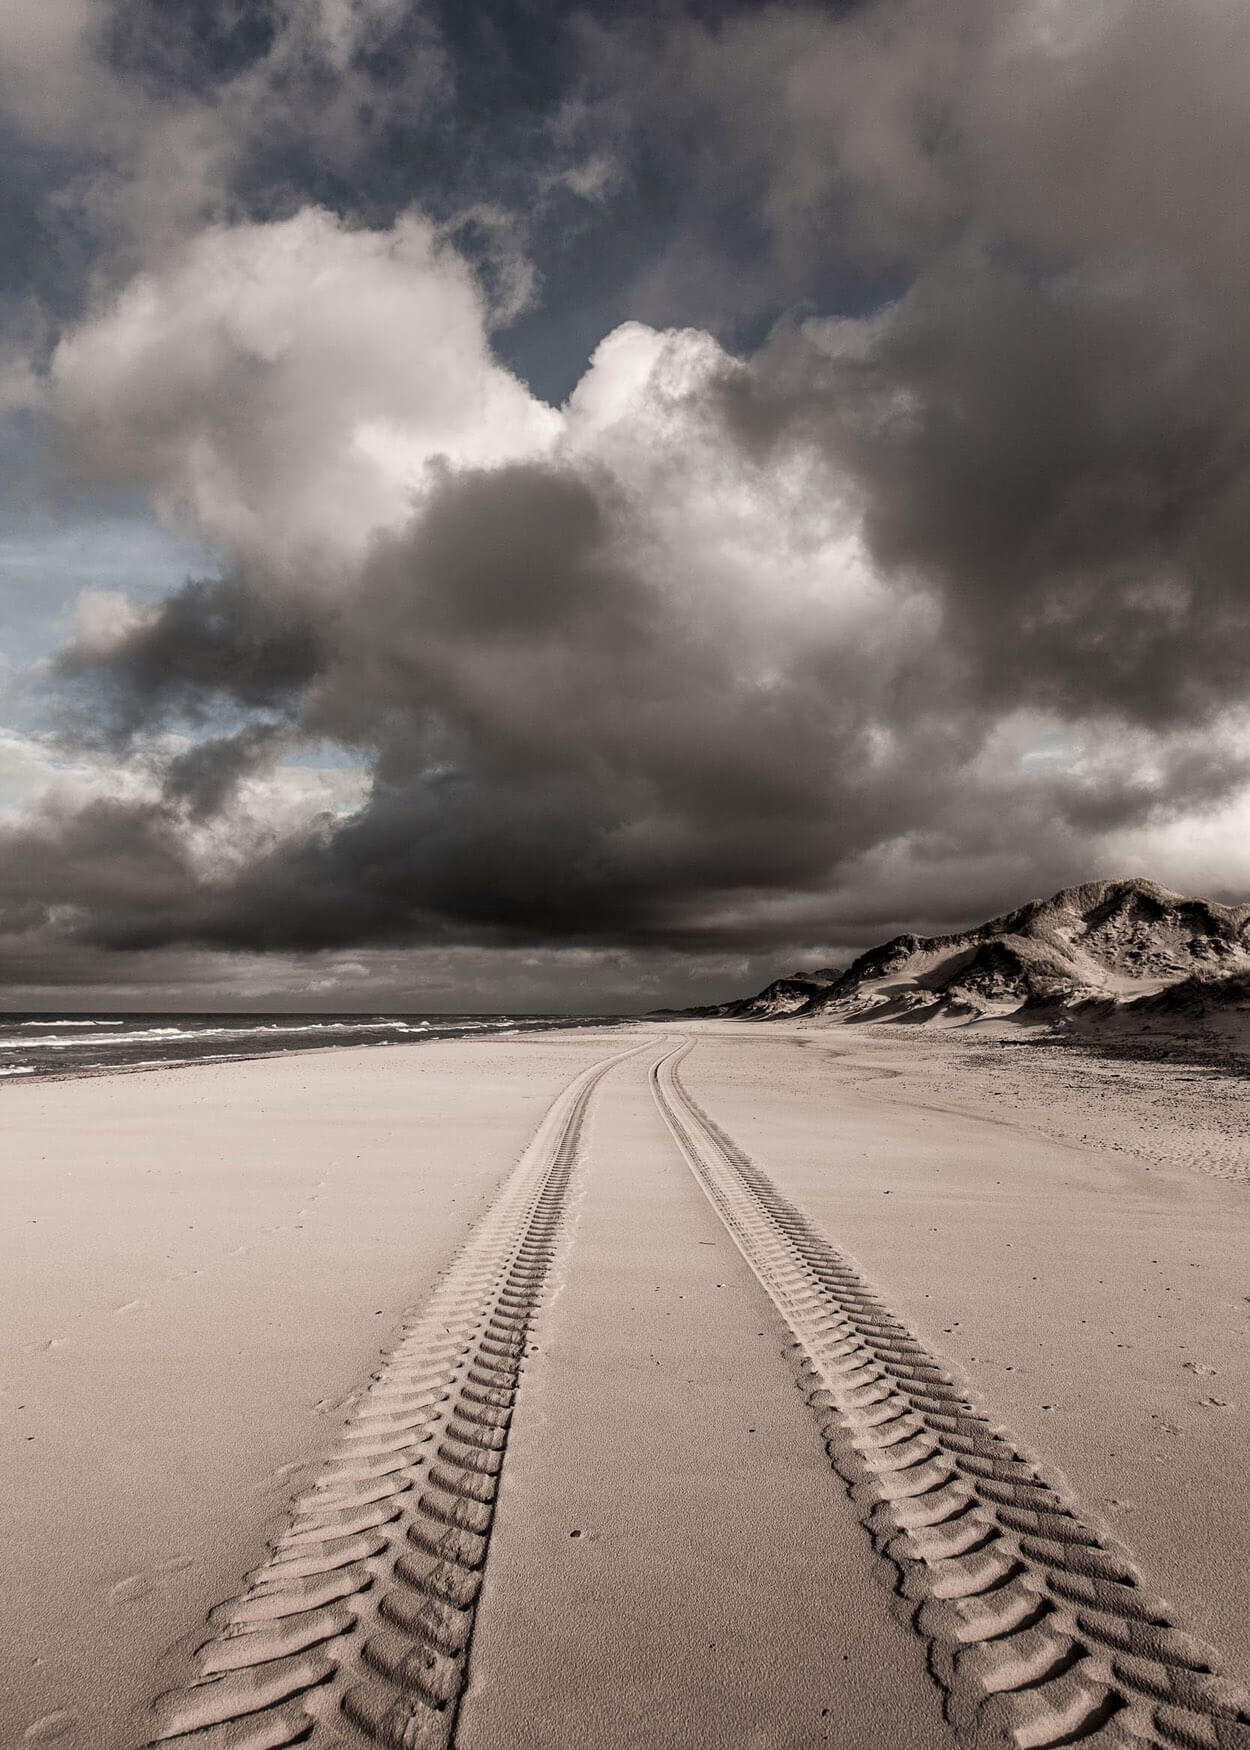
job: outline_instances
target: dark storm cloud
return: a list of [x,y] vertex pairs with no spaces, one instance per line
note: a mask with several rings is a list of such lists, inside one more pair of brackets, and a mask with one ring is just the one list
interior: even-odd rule
[[1245,287],[1250,222],[1229,198],[1250,140],[1245,94],[1250,28],[1244,9],[1221,1],[1180,12],[1166,0],[1041,4],[1034,0],[898,0],[897,4],[717,6],[584,21],[580,86],[567,122],[613,148],[666,212],[668,236],[640,259],[639,317],[732,325],[750,314],[803,306],[854,311],[906,287],[915,271],[968,238],[1034,253],[1051,266],[1109,258],[1189,275],[1231,291]]
[[[1244,696],[1250,625],[1245,554],[1250,550],[1250,335],[1241,319],[1220,321],[1202,296],[1159,285],[1027,276],[985,259],[959,260],[921,278],[885,319],[857,338],[844,330],[780,334],[732,389],[735,425],[746,443],[790,442],[797,419],[863,487],[868,541],[884,571],[922,578],[939,600],[968,701],[1001,708],[1024,701],[1065,714],[1104,711],[1149,724],[1191,723]],[[822,342],[850,350],[829,358]]]
[[[260,848],[226,873],[192,879],[180,848],[184,819],[208,816],[281,735],[269,727],[205,743],[167,765],[163,803],[91,811],[55,824],[61,902],[83,906],[90,938],[108,948],[150,949],[175,940],[222,948],[311,952],[360,944],[570,942],[690,947],[789,939],[792,917],[744,919],[770,895],[819,892],[835,873],[902,833],[963,861],[994,849],[1009,812],[1033,850],[1065,820],[1074,834],[1139,820],[1179,785],[1192,797],[1214,770],[1210,755],[1186,746],[1154,780],[1127,787],[1121,774],[1056,779],[1014,800],[1006,789],[970,795],[966,773],[995,717],[985,702],[951,703],[942,678],[975,670],[938,641],[914,670],[911,655],[840,648],[836,633],[760,667],[737,622],[644,575],[632,559],[629,509],[565,469],[530,465],[451,476],[411,529],[378,544],[350,612],[320,641],[321,663],[306,697],[288,694],[287,730],[371,750],[373,792],[353,816]],[[265,671],[252,648],[248,663],[177,668],[174,691],[147,685],[140,702],[152,723],[198,679],[213,696],[236,676],[235,704],[274,699],[292,675],[281,656]],[[176,598],[180,641],[210,647],[216,598],[195,588]],[[142,675],[155,631],[143,626],[108,656],[109,676]],[[137,844],[151,880],[135,893],[132,859]],[[1246,771],[1245,762],[1210,783],[1215,795]],[[53,854],[25,843],[21,856]]]
[[[287,693],[289,730],[370,750],[373,794],[354,818],[277,845],[213,880],[187,881],[183,918],[172,928],[165,903],[135,905],[128,877],[117,888],[117,858],[125,851],[124,807],[42,823],[39,841],[10,840],[10,859],[48,856],[53,832],[65,883],[53,903],[82,905],[97,942],[137,948],[176,938],[221,946],[314,949],[365,941],[694,940],[706,898],[817,881],[840,848],[861,847],[900,812],[902,792],[917,806],[926,780],[913,751],[885,792],[864,780],[861,738],[881,671],[832,646],[806,657],[786,642],[763,663],[738,646],[733,614],[689,596],[681,578],[643,573],[631,509],[609,482],[547,463],[450,475],[411,529],[378,544],[349,611],[293,649],[318,672],[305,697]],[[228,695],[234,706],[273,705],[302,670],[281,636],[262,584],[258,585],[190,586],[98,661],[131,731]],[[179,754],[166,769],[164,801],[129,805],[163,894],[185,811],[203,814],[265,750],[266,728]],[[81,647],[67,664],[86,679],[90,660]],[[929,759],[952,738],[929,736]]]
[[169,811],[157,804],[105,799],[66,811],[49,806],[24,822],[21,831],[4,835],[0,860],[0,927],[5,935],[21,934],[59,919],[70,926],[70,935],[94,946],[125,947],[138,931],[175,938],[180,928],[177,918],[194,886],[194,873]]
[[218,814],[231,798],[244,778],[269,762],[282,741],[281,726],[257,723],[232,735],[200,742],[168,762],[164,772],[165,795],[183,804],[191,821],[200,821]]
[[156,721],[181,716],[202,720],[217,706],[279,710],[297,696],[324,664],[327,641],[335,635],[332,616],[314,617],[305,605],[283,598],[279,592],[235,578],[192,580],[146,615],[137,626],[104,647],[81,641],[62,650],[55,667],[62,676],[91,683],[89,707],[97,726],[124,737]]
[[[53,800],[0,835],[0,878],[13,930],[135,953],[177,945],[315,955],[353,947],[562,944],[632,952],[864,942],[887,923],[948,922],[1082,876],[1133,835],[1227,803],[1250,778],[1243,721],[1250,640],[1250,227],[1231,176],[1249,144],[1250,27],[1237,9],[1025,3],[612,7],[152,7],[111,7],[93,74],[142,99],[144,121],[79,203],[84,225],[130,211],[130,248],[148,270],[68,337],[54,369],[64,447],[85,479],[135,480],[224,553],[226,581],[190,584],[113,637],[83,636],[57,664],[96,732],[138,751],[146,779],[126,797]],[[304,742],[337,745],[367,768],[371,788],[351,807],[265,819],[258,788]],[[561,415],[536,405],[496,361],[531,362],[542,383],[571,387],[606,328],[629,316],[713,328],[738,358],[699,332],[613,334]],[[175,144],[186,153],[158,201],[154,165]],[[36,901],[23,870],[56,870]]]

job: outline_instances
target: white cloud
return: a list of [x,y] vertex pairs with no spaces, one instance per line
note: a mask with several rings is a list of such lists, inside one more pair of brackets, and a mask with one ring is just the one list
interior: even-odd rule
[[141,608],[124,592],[116,590],[94,589],[81,592],[76,602],[73,617],[75,646],[90,658],[107,657],[143,626],[152,621],[158,611],[155,607]]
[[494,361],[487,342],[483,296],[461,257],[419,216],[409,214],[385,232],[351,229],[316,208],[285,222],[209,228],[159,269],[137,276],[113,303],[65,337],[53,360],[55,407],[67,455],[89,479],[146,485],[165,518],[246,563],[290,574],[302,568],[324,582],[359,561],[371,536],[405,521],[431,467],[439,464],[487,466],[543,451],[558,432],[559,418]]
[[161,270],[138,276],[107,309],[66,336],[54,359],[55,405],[67,452],[87,478],[148,487],[164,517],[240,564],[303,586],[344,591],[375,535],[401,527],[442,470],[551,459],[610,486],[626,561],[649,575],[660,594],[682,593],[691,610],[756,621],[763,669],[785,660],[779,647],[893,614],[863,552],[857,507],[833,482],[817,446],[796,444],[756,464],[727,438],[715,393],[744,369],[705,332],[625,324],[604,339],[563,411],[536,399],[491,356],[483,296],[460,255],[416,214],[381,232],[349,229],[311,208],[285,223],[210,229]]
[[79,751],[69,752],[51,737],[0,728],[0,823],[14,824],[31,812],[50,807],[69,810],[84,808],[105,795],[129,804],[160,793],[149,769],[138,763],[118,762],[114,756]]

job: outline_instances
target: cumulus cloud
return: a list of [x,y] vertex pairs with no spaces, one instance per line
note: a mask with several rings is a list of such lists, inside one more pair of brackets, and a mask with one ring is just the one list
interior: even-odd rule
[[283,222],[208,228],[156,269],[137,276],[99,315],[62,339],[51,372],[64,454],[78,476],[98,484],[142,483],[171,522],[188,521],[202,539],[237,561],[290,575],[296,568],[330,582],[358,564],[371,535],[404,522],[432,466],[481,465],[540,450],[554,432],[555,417],[492,358],[483,295],[465,262],[428,221],[412,213],[381,233],[347,226],[322,210],[308,209]]
[[[548,405],[501,362],[494,300],[451,229],[416,210],[376,224],[309,205],[280,219],[216,218],[99,299],[57,346],[47,390],[64,463],[84,485],[142,488],[166,520],[215,552],[221,569],[153,604],[93,597],[55,667],[66,730],[129,776],[89,794],[54,793],[0,829],[0,929],[68,956],[217,951],[337,956],[585,954],[654,990],[656,965],[828,956],[902,924],[941,925],[1159,852],[1172,878],[1225,891],[1250,885],[1241,832],[1250,768],[1243,676],[1250,651],[1247,230],[1215,176],[1245,132],[1230,73],[1245,21],[1213,0],[1181,30],[1167,7],[905,4],[837,10],[784,6],[581,27],[581,85],[553,126],[604,208],[624,199],[646,133],[685,177],[670,245],[633,280],[638,309],[685,315],[615,324],[561,407]],[[349,773],[333,807],[284,775],[309,743],[336,747]],[[711,332],[764,313],[771,327],[748,347]],[[56,870],[35,894],[29,868]]]
[[[946,389],[896,361],[917,356],[908,304],[862,329],[808,325],[743,362],[702,332],[625,327],[606,339],[564,411],[543,408],[490,362],[483,339],[452,354],[500,394],[510,422],[482,436],[476,457],[432,449],[478,426],[413,420],[407,493],[308,569],[293,563],[300,512],[250,524],[235,511],[246,470],[196,520],[236,555],[228,578],[189,585],[102,645],[85,636],[60,659],[63,673],[94,683],[121,740],[189,719],[245,721],[166,762],[161,795],[62,817],[55,852],[67,882],[58,903],[80,904],[101,945],[147,950],[176,939],[226,948],[321,952],[363,943],[573,941],[688,947],[795,939],[828,913],[830,889],[889,863],[955,891],[988,859],[1000,872],[1005,821],[1017,838],[1015,866],[1070,874],[1095,835],[1148,817],[1176,793],[1221,795],[1247,768],[1231,747],[1151,737],[1159,702],[1145,677],[1138,708],[1075,659],[1053,671],[1052,619],[991,595],[977,636],[978,585],[1004,556],[967,499],[944,497],[945,533],[961,510],[992,555],[979,572],[935,538],[908,540],[905,515],[927,516],[933,466],[958,479],[946,432],[925,430]],[[354,750],[373,775],[368,797],[352,814],[260,837],[226,803],[295,737],[316,737]],[[327,429],[306,452],[340,466],[338,329],[305,317],[287,332],[279,369],[257,377],[253,419],[285,418],[309,348],[326,373]],[[126,400],[145,373],[125,369],[106,424],[119,451],[159,460],[171,504],[195,503],[204,444],[155,446],[147,399]],[[111,311],[64,347],[58,377],[80,434],[81,384],[119,321]],[[1020,720],[1025,704],[1106,738],[1101,756],[1027,763],[1051,719]],[[177,354],[204,326],[199,308],[148,299],[160,345]],[[203,402],[153,371],[156,399],[200,425]],[[287,295],[281,235],[265,248],[248,228],[249,261],[274,264],[279,300]],[[1035,587],[1066,589],[1069,576],[1032,540]],[[406,304],[368,332],[379,355],[403,338]],[[393,271],[384,243],[366,237],[359,255],[381,277]],[[252,337],[235,322],[214,332],[246,358]],[[152,884],[136,904],[132,860],[137,844]],[[390,479],[394,449],[355,463]],[[279,454],[266,477],[280,506],[286,462]],[[978,498],[997,460],[979,447]],[[425,253],[413,267],[442,277],[442,259]],[[252,294],[267,309],[272,288],[258,274]],[[222,810],[205,863],[204,823]]]

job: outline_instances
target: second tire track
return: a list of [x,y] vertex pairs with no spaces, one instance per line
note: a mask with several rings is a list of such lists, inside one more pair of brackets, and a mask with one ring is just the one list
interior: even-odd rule
[[1108,1750],[1165,1745],[1177,1750],[1250,1750],[1250,1696],[1220,1673],[1216,1654],[1178,1626],[1170,1606],[1147,1587],[1131,1553],[1093,1529],[1057,1478],[972,1402],[948,1368],[922,1345],[885,1301],[690,1096],[675,1072],[688,1044],[652,1068],[653,1093],[677,1145],[735,1242],[795,1335],[792,1359],[829,1451],[880,1554],[889,1562],[899,1608],[926,1645],[929,1665],[960,1743],[978,1749],[1076,1744]]

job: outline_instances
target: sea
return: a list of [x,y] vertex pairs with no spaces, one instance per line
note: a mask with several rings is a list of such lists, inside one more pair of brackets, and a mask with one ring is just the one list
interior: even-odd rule
[[13,1013],[0,1015],[0,1079],[74,1075],[99,1071],[148,1068],[204,1061],[225,1061],[320,1049],[407,1044],[439,1039],[537,1031],[559,1027],[601,1025],[620,1017],[551,1015],[274,1013]]

